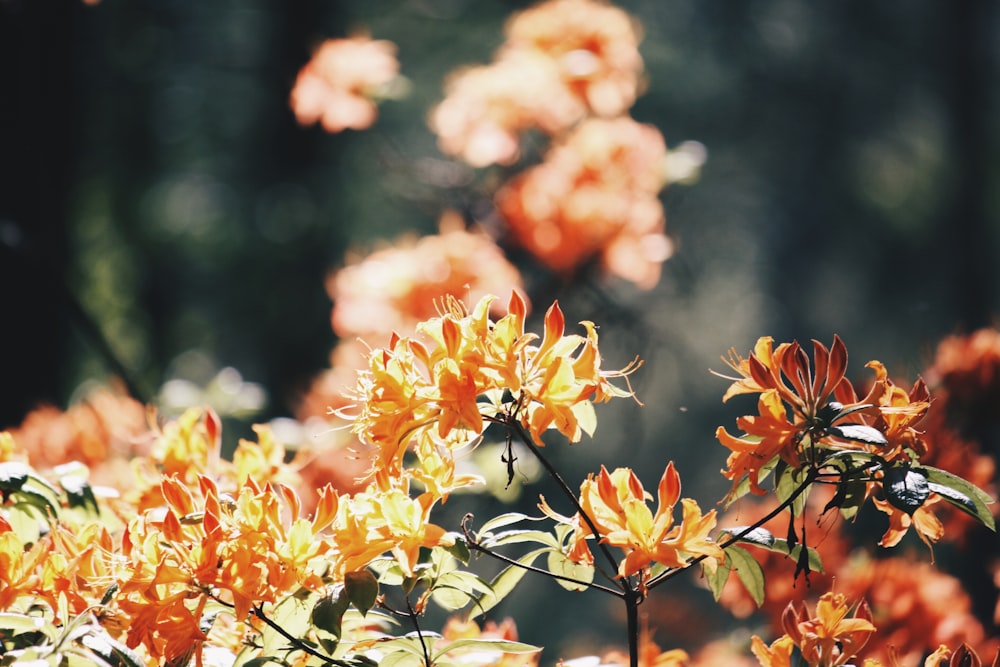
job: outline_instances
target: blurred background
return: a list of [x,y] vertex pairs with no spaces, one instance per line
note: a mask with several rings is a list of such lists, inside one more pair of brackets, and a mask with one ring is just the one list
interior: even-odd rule
[[[336,344],[325,281],[350,252],[408,233],[433,234],[446,207],[472,218],[489,215],[491,171],[466,168],[440,154],[426,120],[449,72],[462,65],[487,62],[501,42],[504,19],[529,3],[489,0],[237,1],[103,0],[94,5],[67,1],[0,0],[0,428],[15,426],[40,403],[67,406],[88,382],[122,378],[135,398],[171,409],[212,400],[226,404],[227,438],[247,437],[250,424],[291,416]],[[636,120],[658,126],[670,147],[693,139],[709,152],[697,183],[669,186],[661,195],[675,252],[653,290],[592,276],[557,284],[539,278],[536,317],[557,296],[569,320],[599,322],[606,365],[620,368],[638,353],[647,363],[633,379],[644,409],[627,402],[600,408],[596,439],[551,453],[571,481],[600,466],[634,465],[651,488],[668,458],[678,462],[688,494],[709,508],[729,486],[717,473],[726,457],[712,433],[744,410],[720,403],[727,383],[709,374],[731,346],[745,355],[759,336],[829,343],[839,333],[851,354],[851,378],[865,379],[864,362],[879,358],[906,388],[929,363],[941,338],[996,323],[1000,293],[999,7],[987,0],[806,3],[789,0],[650,0],[618,2],[642,25],[647,88],[631,111]],[[334,134],[298,124],[288,102],[294,79],[320,41],[360,30],[395,43],[409,94],[380,104],[378,121],[369,131]],[[575,615],[565,618],[523,602],[522,638],[542,642],[553,633],[604,632],[608,610],[567,600]],[[564,594],[554,583],[526,583],[548,598]]]

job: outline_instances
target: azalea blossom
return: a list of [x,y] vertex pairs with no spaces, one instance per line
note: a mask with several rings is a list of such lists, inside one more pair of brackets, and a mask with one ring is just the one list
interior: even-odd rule
[[330,39],[323,42],[306,65],[300,70],[290,96],[290,104],[300,125],[310,125],[319,121],[326,131],[334,133],[349,129],[361,130],[373,125],[377,115],[374,97],[398,76],[399,64],[395,56],[396,48],[394,44],[385,40],[373,40],[365,35],[342,39]]
[[547,267],[558,273],[570,273],[590,261],[599,261],[607,272],[627,279],[648,290],[659,280],[660,266],[672,253],[672,246],[664,234],[665,216],[658,195],[665,183],[663,164],[667,150],[662,135],[654,126],[638,123],[627,116],[613,119],[593,118],[583,122],[548,151],[542,163],[517,175],[496,193],[496,203],[517,242]]
[[638,50],[640,31],[637,23],[621,8],[592,0],[548,0],[514,14],[506,25],[506,49],[536,51],[544,54],[556,64],[561,80],[596,115],[608,117],[620,115],[632,106],[640,90],[643,62]]
[[[637,361],[620,370],[603,370],[595,326],[588,322],[581,323],[587,335],[565,334],[565,317],[556,302],[546,312],[544,334],[539,343],[537,334],[525,332],[526,303],[515,290],[509,302],[507,315],[492,323],[488,315],[495,297],[486,296],[469,312],[454,298],[442,305],[444,313],[417,325],[417,337],[393,336],[388,346],[372,350],[351,397],[356,401],[356,414],[345,409],[340,413],[353,421],[352,429],[374,452],[372,475],[380,488],[391,489],[404,475],[403,457],[411,447],[421,462],[415,469],[441,476],[433,486],[447,490],[454,467],[454,453],[478,439],[488,420],[520,424],[539,447],[544,445],[543,433],[552,428],[574,443],[585,433],[592,434],[597,424],[592,404],[634,394],[611,383],[612,379],[625,377],[640,365]],[[510,393],[510,400],[502,399],[505,391]]]
[[[719,561],[724,558],[723,549],[708,536],[717,523],[715,509],[703,514],[694,499],[682,499],[682,521],[675,524],[674,509],[680,497],[680,478],[671,461],[664,471],[657,488],[658,507],[654,515],[647,503],[651,498],[633,471],[627,468],[619,468],[609,473],[603,465],[598,476],[590,475],[581,485],[580,506],[592,521],[602,543],[622,550],[626,556],[619,563],[618,577],[638,575],[642,581],[649,578],[651,564],[657,563],[670,568],[684,567],[692,557],[703,556]],[[586,541],[593,533],[590,526],[579,514],[571,518],[562,516],[552,510],[543,497],[539,506],[548,517],[573,526],[575,530],[570,558],[578,562],[594,562]]]
[[[504,294],[514,290],[523,291],[523,277],[494,240],[481,230],[467,230],[461,216],[452,210],[441,215],[438,234],[419,237],[405,237],[369,252],[352,252],[344,266],[328,275],[325,288],[333,304],[331,319],[333,330],[343,341],[361,337],[371,345],[383,345],[394,331],[405,332],[413,330],[418,323],[438,315],[438,303],[448,296],[475,303],[488,294]],[[342,354],[335,361],[340,364],[350,363]]]
[[768,647],[758,636],[753,636],[752,651],[763,667],[791,667],[793,650],[797,648],[803,662],[811,667],[834,667],[847,664],[865,645],[875,629],[869,609],[863,600],[855,606],[849,605],[847,599],[843,594],[828,592],[821,596],[815,607],[815,615],[811,617],[804,603],[794,601],[788,605],[782,618],[785,634]]
[[[866,395],[860,399],[846,376],[847,350],[838,335],[829,348],[813,340],[813,361],[796,341],[775,346],[771,337],[760,337],[749,357],[743,358],[733,349],[725,362],[736,373],[735,377],[722,376],[733,381],[723,396],[723,402],[742,394],[758,394],[758,414],[739,417],[737,423],[745,435],[733,436],[723,426],[716,429],[717,440],[732,451],[722,474],[734,481],[734,491],[742,479],[749,479],[750,491],[759,495],[765,493],[758,483],[761,474],[777,457],[795,469],[811,461],[818,448],[828,447],[872,452],[889,462],[910,462],[910,450],[917,455],[926,450],[914,426],[929,409],[929,397],[924,382],[918,381],[908,393],[894,385],[881,362],[873,361],[866,365],[875,372],[875,379]],[[854,438],[834,424],[840,415],[851,415],[853,421],[865,429],[861,438]]]

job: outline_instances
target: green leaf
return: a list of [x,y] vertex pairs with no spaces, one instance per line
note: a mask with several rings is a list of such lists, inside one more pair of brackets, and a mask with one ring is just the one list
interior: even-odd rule
[[453,571],[444,574],[436,580],[432,588],[432,600],[446,610],[453,611],[464,607],[481,595],[493,592],[488,583],[479,577],[469,572],[461,571]]
[[765,593],[764,587],[765,581],[763,569],[756,559],[746,550],[740,547],[733,545],[726,548],[727,562],[731,562],[732,571],[735,571],[741,583],[759,608],[763,604]]
[[[525,643],[509,640],[490,638],[466,638],[454,641],[439,649],[432,657],[433,662],[451,652],[459,651],[466,652],[498,652],[516,654],[527,654],[540,652],[542,648]],[[496,664],[497,660],[488,664]]]
[[17,508],[30,508],[36,511],[39,518],[43,521],[47,522],[50,517],[58,517],[59,513],[59,508],[58,499],[54,500],[43,493],[30,489],[27,485],[9,497]]
[[588,584],[593,581],[595,569],[594,564],[581,564],[573,562],[560,550],[550,550],[548,556],[547,567],[551,573],[578,580],[579,584],[565,579],[556,579],[557,583],[564,588],[571,591],[581,591],[589,588]]
[[[314,595],[304,597],[297,595],[290,595],[271,608],[268,613],[268,618],[295,637],[305,637],[310,627],[310,619],[315,599]],[[268,625],[261,630],[262,653],[268,655],[278,654],[288,646],[288,640]]]
[[379,661],[379,667],[424,667],[424,660],[423,656],[400,650],[398,650],[385,654]]
[[[803,482],[806,474],[806,470],[782,465],[780,470],[777,474],[775,489],[779,503],[784,503],[795,493]],[[798,495],[790,507],[793,516],[800,516],[804,510],[810,491],[808,488]]]
[[843,424],[845,425],[832,426],[827,429],[829,433],[843,439],[859,442],[866,444],[881,446],[886,446],[889,444],[883,433],[877,429],[866,425],[858,424]]
[[367,570],[354,571],[345,574],[344,589],[351,604],[364,615],[374,606],[379,590],[379,583],[373,573]]
[[33,470],[25,464],[17,461],[8,461],[0,463],[0,494],[5,495],[19,491],[33,473]]
[[930,466],[923,466],[919,469],[926,473],[928,482],[951,489],[965,496],[973,503],[975,510],[970,512],[964,504],[957,502],[945,494],[938,492],[943,497],[961,510],[966,511],[990,529],[995,531],[995,521],[987,505],[995,502],[985,491],[964,479],[952,473]]
[[109,663],[123,667],[145,667],[146,663],[140,655],[120,642],[114,639],[101,629],[100,633],[91,633],[81,638],[81,643]]
[[720,564],[713,570],[707,565],[709,559],[702,560],[700,564],[707,584],[716,602],[720,601],[719,600],[732,568],[732,562],[728,552],[730,547],[725,550],[726,555],[724,563]]
[[523,521],[531,519],[528,515],[516,512],[508,512],[500,515],[489,520],[477,531],[477,535],[487,535],[497,529]]
[[531,542],[538,543],[552,547],[558,547],[558,540],[554,535],[548,532],[539,530],[511,530],[484,537],[481,541],[481,545],[486,548],[492,549],[504,545]]
[[[768,530],[761,527],[757,527],[746,534],[741,536],[738,540],[749,543],[769,548],[773,545],[775,538],[773,534]],[[741,534],[748,526],[739,526],[722,529],[722,532],[735,536]]]
[[465,538],[460,534],[451,532],[447,534],[455,540],[452,544],[444,547],[445,550],[464,565],[468,565],[471,559],[471,553]]
[[851,479],[846,481],[841,480],[838,485],[837,493],[824,509],[824,512],[833,507],[837,508],[843,518],[849,521],[854,519],[866,499],[867,489],[867,481],[862,479]]
[[[479,597],[476,601],[477,615],[484,614],[495,606],[510,594],[523,577],[527,570],[517,565],[509,565],[494,577],[490,584],[490,592]],[[545,547],[528,553],[516,560],[520,565],[531,566],[538,557],[548,551]]]
[[63,477],[59,480],[60,485],[66,494],[69,506],[82,508],[99,515],[100,511],[97,500],[94,494],[91,486],[86,478],[79,475],[68,475]]
[[235,663],[241,667],[262,667],[265,665],[273,663],[276,664],[286,664],[284,661],[278,658],[270,656],[258,656],[244,662]]
[[349,606],[351,601],[346,591],[346,586],[336,586],[329,594],[320,598],[313,607],[310,617],[310,621],[315,627],[325,631],[338,638],[341,637],[342,619]]
[[30,632],[43,632],[49,634],[53,640],[55,636],[51,634],[54,628],[46,619],[40,617],[8,612],[2,612],[0,615],[0,630],[11,630],[13,634],[18,634]]
[[927,475],[921,471],[911,468],[907,465],[890,467],[884,470],[883,490],[889,503],[895,507],[911,515],[922,506],[929,496],[930,492]]

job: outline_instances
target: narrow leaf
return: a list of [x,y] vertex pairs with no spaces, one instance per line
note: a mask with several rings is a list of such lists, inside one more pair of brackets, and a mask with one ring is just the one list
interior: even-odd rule
[[[757,527],[740,537],[739,540],[745,542],[769,548],[774,543],[775,537],[771,532],[761,527]],[[745,526],[723,528],[723,532],[734,536],[739,535],[748,527]]]
[[[494,577],[490,584],[491,592],[477,598],[476,603],[477,615],[484,614],[495,606],[509,594],[510,594],[523,577],[527,570],[517,565],[509,565]],[[517,561],[520,565],[531,566],[538,557],[549,550],[547,549],[538,549],[522,556]]]
[[486,535],[500,528],[527,520],[531,518],[524,514],[516,512],[511,512],[502,514],[489,520],[477,531],[477,535]]
[[760,564],[747,550],[734,545],[726,548],[727,562],[731,562],[732,571],[735,571],[741,583],[759,608],[762,604],[765,596],[765,581],[764,572]]
[[866,425],[858,424],[844,424],[846,425],[831,426],[828,430],[831,434],[844,439],[871,445],[886,446],[889,444],[883,433],[875,428]]
[[[995,531],[995,521],[988,506],[995,501],[983,490],[964,479],[952,473],[930,466],[923,466],[919,469],[926,473],[928,481],[951,489],[969,498],[975,506],[975,511],[969,513],[990,529]],[[967,511],[964,505],[956,503],[945,494],[937,492],[961,510]]]
[[714,568],[707,565],[710,559],[706,559],[700,562],[706,582],[712,594],[715,601],[719,600],[732,568],[732,562],[730,556],[728,547],[725,552],[726,555],[724,563],[718,565]]

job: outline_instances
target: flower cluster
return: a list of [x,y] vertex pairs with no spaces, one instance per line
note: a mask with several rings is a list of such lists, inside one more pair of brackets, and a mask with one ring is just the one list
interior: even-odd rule
[[971,505],[945,491],[937,480],[929,480],[929,468],[917,468],[921,457],[927,453],[927,446],[916,426],[929,409],[930,395],[924,380],[918,380],[908,392],[892,383],[883,364],[873,360],[866,365],[876,373],[868,393],[861,399],[846,376],[848,350],[836,335],[830,348],[813,340],[813,362],[797,342],[775,345],[770,337],[761,338],[747,359],[731,351],[727,364],[738,374],[724,396],[724,401],[738,394],[758,394],[758,413],[737,418],[737,424],[746,434],[736,437],[720,426],[715,435],[731,451],[722,474],[735,482],[727,500],[731,501],[748,491],[762,496],[761,478],[776,468],[822,477],[824,468],[835,469],[825,481],[838,484],[838,495],[830,503],[850,517],[864,500],[871,498],[878,509],[888,515],[890,524],[880,544],[894,547],[912,526],[928,545],[940,539],[944,528],[929,507],[944,497],[959,501],[968,510]]
[[377,111],[374,101],[398,76],[399,64],[395,56],[396,45],[384,40],[373,40],[365,35],[350,38],[325,40],[317,49],[308,63],[300,70],[291,93],[290,104],[300,125],[311,125],[318,121],[327,132],[335,133],[348,129],[360,130],[370,127],[376,119]]
[[[864,602],[852,607],[843,594],[825,593],[815,607],[815,616],[810,617],[804,605],[789,603],[782,620],[785,634],[768,646],[757,636],[753,637],[752,651],[763,667],[785,667],[803,662],[812,667],[835,667],[846,664],[863,648],[876,628],[872,623],[871,613]],[[793,661],[793,653],[799,656],[798,662]]]
[[458,71],[447,84],[446,97],[432,114],[431,123],[443,152],[460,156],[474,166],[513,163],[519,156],[519,134],[534,127],[550,134],[558,134],[590,114],[611,118],[627,111],[636,99],[640,86],[643,63],[638,51],[639,34],[631,18],[621,9],[593,0],[550,0],[513,15],[506,27],[506,40],[491,64]]
[[516,163],[521,157],[521,137],[530,130],[541,130],[552,143],[541,163],[520,173],[496,193],[495,202],[515,242],[551,271],[564,276],[593,261],[599,261],[604,271],[647,289],[658,283],[661,264],[672,254],[672,245],[664,233],[665,217],[658,194],[672,177],[665,142],[657,127],[636,122],[628,114],[642,87],[643,62],[638,50],[640,30],[623,10],[595,0],[548,0],[515,14],[506,26],[506,39],[491,64],[459,70],[448,82],[445,99],[432,111],[431,122],[442,150],[476,167]]
[[663,165],[667,152],[662,136],[654,126],[638,123],[627,116],[613,119],[592,118],[582,123],[550,149],[543,162],[517,175],[497,193],[496,202],[518,243],[553,271],[564,274],[597,258],[607,272],[624,278],[643,288],[651,288],[658,282],[661,264],[673,253],[671,243],[663,233],[665,218],[658,194],[663,184]]
[[622,370],[602,370],[596,329],[591,322],[582,322],[587,335],[565,334],[565,317],[556,302],[546,311],[543,337],[525,331],[526,304],[516,291],[511,294],[507,314],[493,323],[488,316],[494,296],[483,297],[469,313],[458,300],[447,300],[442,314],[418,325],[419,337],[394,337],[387,347],[373,350],[368,357],[369,367],[360,374],[354,396],[359,411],[353,418],[353,429],[375,452],[374,476],[380,488],[388,489],[404,478],[403,456],[412,447],[419,461],[410,474],[442,495],[475,481],[455,474],[454,452],[480,438],[487,421],[499,421],[525,429],[536,443],[543,444],[543,432],[553,427],[574,443],[585,433],[592,434],[596,424],[592,403],[633,394],[614,385],[610,380],[627,376],[638,365],[637,361]]
[[[650,578],[654,564],[667,568],[683,568],[695,557],[708,557],[716,562],[724,560],[722,548],[708,536],[716,524],[715,510],[703,514],[696,501],[689,498],[682,499],[682,521],[675,525],[673,513],[680,496],[681,486],[679,475],[671,462],[664,471],[657,488],[658,508],[654,514],[646,503],[651,498],[632,469],[620,468],[610,473],[603,467],[597,476],[591,475],[581,484],[580,505],[583,511],[572,517],[563,517],[552,510],[543,498],[540,506],[545,514],[575,528],[569,557],[576,562],[593,563],[593,557],[586,539],[597,535],[603,544],[621,549],[626,556],[619,562],[618,577],[638,576],[641,588]],[[589,523],[584,519],[584,514],[591,519]]]

